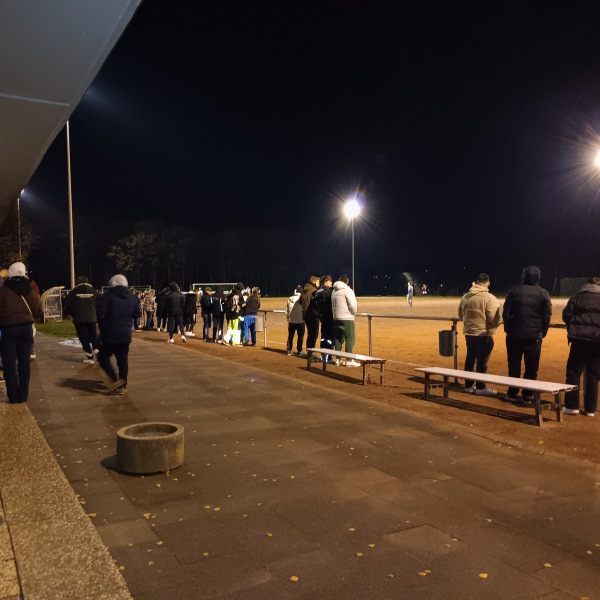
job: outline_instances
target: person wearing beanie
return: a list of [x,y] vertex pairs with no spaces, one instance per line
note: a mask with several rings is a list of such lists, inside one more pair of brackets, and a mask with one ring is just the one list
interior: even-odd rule
[[[335,349],[339,351],[344,344],[344,350],[349,353],[353,352],[356,339],[355,324],[354,320],[357,310],[357,302],[354,291],[349,286],[349,277],[346,275],[341,275],[338,281],[334,282],[331,298],[335,337],[334,343]],[[359,361],[349,360],[344,363],[338,359],[337,364],[349,367],[356,367],[360,366]]]
[[97,305],[98,295],[96,291],[85,276],[79,276],[76,280],[76,285],[68,294],[66,300],[66,308],[71,316],[79,339],[86,357],[83,361],[86,364],[94,364],[95,355],[99,352],[99,346],[96,333],[97,325]]
[[172,282],[169,286],[169,291],[166,296],[165,301],[164,313],[167,318],[167,332],[169,336],[167,342],[174,343],[174,334],[178,329],[183,343],[188,342],[185,335],[184,322],[185,298],[179,286],[176,282]]
[[9,404],[23,403],[28,400],[28,395],[30,376],[30,364],[34,332],[34,322],[43,320],[43,310],[40,296],[32,287],[26,276],[26,268],[22,262],[15,262],[9,268],[8,273],[9,277],[0,289],[0,353],[2,360]]
[[[121,394],[126,392],[128,379],[128,358],[129,350],[132,339],[132,331],[134,320],[142,315],[139,300],[129,291],[126,277],[120,274],[112,277],[109,281],[110,287],[102,297],[98,306],[98,324],[100,332],[100,350],[98,354],[99,365],[112,381],[107,391],[111,393]],[[117,364],[118,375],[113,366],[111,360],[114,355]]]
[[[561,412],[571,415],[580,414],[591,417],[595,416],[598,400],[598,382],[600,378],[600,277],[591,277],[579,292],[569,299],[563,311],[562,316],[564,322],[567,326],[567,332],[570,349],[566,367],[566,383],[578,386],[576,390],[565,392],[565,404]],[[581,376],[585,369],[584,409],[580,411],[580,394],[579,389]]]
[[291,357],[292,353],[294,335],[297,336],[296,348],[298,357],[303,355],[303,346],[305,331],[305,325],[302,312],[302,305],[299,299],[304,287],[298,285],[292,295],[288,298],[286,306],[286,315],[288,323],[288,335],[286,347],[287,355]]
[[[533,380],[537,379],[542,346],[542,339],[546,336],[550,323],[552,312],[552,305],[548,292],[540,286],[541,270],[536,266],[528,266],[523,269],[521,283],[510,288],[505,299],[502,315],[505,333],[509,377],[521,378],[521,364],[523,360],[525,368],[523,378]],[[509,388],[507,394],[508,399],[512,401],[518,401],[519,388]],[[525,403],[531,402],[533,395],[532,391],[522,390],[522,398]]]
[[[490,280],[488,274],[482,273],[472,285],[470,289],[462,298],[459,306],[458,315],[463,322],[463,332],[465,336],[467,351],[464,370],[473,372],[486,373],[488,364],[494,345],[493,337],[497,328],[502,322],[499,302],[496,297],[489,292]],[[497,391],[489,388],[482,382],[475,383],[471,380],[465,380],[465,391],[476,395],[489,396],[495,396]]]

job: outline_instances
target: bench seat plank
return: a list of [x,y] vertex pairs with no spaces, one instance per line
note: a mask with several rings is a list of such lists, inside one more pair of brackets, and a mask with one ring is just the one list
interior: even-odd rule
[[[345,352],[332,349],[320,348],[307,348],[307,370],[310,370],[312,355],[318,353],[322,355],[326,355],[353,360],[361,363],[363,374],[363,386],[366,382],[366,366],[372,364],[380,364],[380,384],[383,385],[384,379],[384,370],[387,359],[374,357],[366,355]],[[320,361],[323,366],[323,370],[326,370],[327,362]]]
[[[451,377],[509,387],[520,388],[533,392],[533,396],[537,420],[539,425],[543,424],[542,408],[549,405],[554,408],[558,421],[562,421],[562,400],[564,392],[576,389],[578,386],[568,384],[525,379],[491,374],[485,374],[461,370],[436,367],[422,367],[414,369],[425,374],[425,398],[429,400],[430,376],[435,375],[443,377],[444,398],[448,398],[449,378]],[[551,393],[555,398],[553,402],[541,402],[540,393]]]

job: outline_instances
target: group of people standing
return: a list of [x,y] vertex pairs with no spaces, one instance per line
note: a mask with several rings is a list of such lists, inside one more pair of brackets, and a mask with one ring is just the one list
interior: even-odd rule
[[[541,273],[539,267],[531,265],[523,270],[520,284],[513,286],[507,293],[502,310],[496,297],[490,293],[490,277],[484,273],[480,274],[460,303],[458,316],[462,319],[467,351],[465,361],[465,371],[485,373],[494,345],[493,336],[501,323],[505,326],[508,376],[520,378],[522,362],[524,366],[523,379],[537,380],[543,339],[547,335],[552,315],[552,305],[548,292],[540,286]],[[584,409],[579,408],[580,397],[578,388],[566,393],[563,413],[595,416],[598,400],[598,381],[600,377],[600,278],[592,277],[567,303],[561,315],[566,326],[570,350],[566,368],[566,383],[579,386],[582,373],[586,373],[585,382]],[[488,388],[484,383],[465,380],[465,390],[476,395],[495,396],[498,391]],[[523,389],[519,398],[519,389],[509,388],[505,399],[515,402],[531,403],[534,393]]]
[[[319,348],[340,350],[344,344],[346,352],[352,353],[356,339],[355,324],[354,320],[357,310],[357,299],[350,285],[348,275],[341,275],[334,284],[331,275],[325,275],[320,278],[313,275],[304,286],[298,286],[293,294],[287,299],[286,314],[288,322],[288,337],[286,346],[287,354],[292,355],[293,344],[296,337],[296,355],[305,356],[303,351],[304,337],[306,332],[306,348],[316,348],[320,330]],[[335,360],[324,352],[322,360],[342,366],[354,367],[361,366],[359,362],[352,360],[345,361]]]

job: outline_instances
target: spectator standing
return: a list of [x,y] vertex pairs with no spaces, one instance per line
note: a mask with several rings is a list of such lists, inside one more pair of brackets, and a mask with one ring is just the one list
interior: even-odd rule
[[[333,282],[331,276],[325,274],[321,279],[321,286],[314,295],[308,310],[313,310],[318,316],[321,326],[321,333],[320,348],[331,349],[334,347],[335,331],[331,298]],[[335,362],[328,354],[322,354],[322,360],[331,363]]]
[[[117,274],[109,280],[109,288],[102,297],[98,306],[98,323],[100,331],[100,351],[98,355],[98,361],[101,367],[111,380],[113,384],[106,390],[110,393],[122,394],[126,392],[128,379],[128,356],[132,337],[133,321],[141,316],[141,310],[139,299],[129,291],[127,279],[121,274]],[[113,366],[111,360],[114,355],[117,364],[118,375]]]
[[185,330],[185,335],[188,337],[195,337],[194,328],[196,323],[198,307],[198,296],[194,290],[190,290],[185,296],[184,318]]
[[203,321],[203,342],[210,342],[210,333],[213,317],[213,309],[214,299],[211,287],[206,287],[200,300],[201,314]]
[[28,395],[30,376],[30,360],[34,331],[34,321],[43,319],[43,310],[39,294],[33,290],[29,281],[26,276],[26,266],[21,262],[15,262],[8,269],[8,278],[0,289],[0,353],[2,360],[9,404],[23,403],[28,400]]
[[97,292],[89,282],[87,277],[83,276],[79,276],[76,280],[76,285],[69,293],[66,300],[67,308],[70,314],[83,350],[86,354],[86,358],[82,361],[87,364],[94,364],[94,360],[95,356],[98,352],[99,346],[97,336],[97,310],[98,296]]
[[146,330],[154,330],[154,318],[156,307],[155,290],[148,290],[144,295],[142,301],[142,307],[145,312],[146,316],[145,327]]
[[244,319],[243,324],[243,336],[244,344],[247,345],[256,346],[256,337],[255,322],[260,305],[260,289],[255,286],[246,301],[243,310]]
[[[357,310],[357,301],[353,290],[348,286],[349,278],[347,275],[341,275],[338,281],[334,283],[331,298],[333,318],[335,333],[335,338],[334,342],[336,350],[341,350],[343,344],[345,344],[345,351],[349,353],[353,352],[356,339],[355,326],[354,320]],[[357,367],[361,365],[358,361],[351,360],[344,362],[338,359],[335,364],[351,367]]]
[[240,318],[244,301],[241,293],[244,288],[243,283],[238,282],[233,290],[230,291],[225,303],[227,323],[227,332],[224,338],[225,343],[233,347],[242,347],[241,339]]
[[168,343],[174,343],[173,335],[177,330],[180,332],[182,342],[187,342],[183,323],[185,303],[185,298],[176,282],[172,282],[169,286],[169,292],[166,296],[165,307],[165,315],[167,318],[167,331],[169,336]]
[[[500,306],[496,297],[489,292],[490,282],[488,274],[483,273],[477,276],[477,281],[472,283],[470,290],[462,297],[459,307],[459,318],[463,320],[463,332],[465,336],[467,350],[464,370],[473,372],[486,373],[488,364],[494,345],[493,336],[501,322]],[[495,396],[497,391],[489,388],[482,382],[475,383],[471,380],[465,380],[465,391],[478,395],[489,396]]]
[[423,296],[426,296],[428,292],[428,287],[426,283],[423,283],[421,287],[421,291]]
[[303,356],[303,344],[305,332],[305,323],[303,318],[301,301],[299,302],[300,296],[303,290],[302,286],[298,285],[292,295],[288,299],[286,305],[286,315],[288,323],[288,335],[286,347],[287,355],[291,357],[292,353],[294,335],[297,335],[296,347],[298,356]]
[[315,348],[319,332],[319,320],[318,315],[311,313],[308,309],[313,296],[319,287],[320,283],[319,277],[315,276],[311,276],[308,282],[305,284],[302,292],[300,298],[307,335],[306,344],[306,348]]
[[414,307],[413,306],[413,295],[414,291],[413,284],[409,279],[407,286],[407,294],[406,296],[407,302],[410,308]]
[[[506,335],[506,342],[509,377],[519,378],[521,374],[521,362],[524,361],[525,368],[523,378],[532,380],[536,380],[539,367],[542,345],[542,339],[546,336],[550,323],[552,312],[551,300],[548,292],[539,285],[541,276],[540,268],[532,265],[523,269],[521,280],[521,284],[511,287],[506,296],[503,308],[502,318]],[[509,388],[507,393],[508,399],[514,401],[518,400],[519,388]],[[532,391],[522,390],[522,400],[529,403],[533,397]]]
[[167,294],[170,292],[170,288],[166,287],[157,294],[156,299],[156,307],[157,329],[158,332],[167,332],[167,318],[165,313],[166,299]]
[[134,318],[133,327],[133,331],[141,331],[142,329],[140,320],[143,313],[142,310],[142,293],[136,291],[134,287],[130,289],[131,293],[138,303],[139,307],[139,316]]
[[222,286],[217,286],[215,294],[213,294],[212,311],[213,330],[212,331],[212,342],[214,343],[218,342],[223,343],[223,329],[225,314],[225,301],[223,295],[223,290]]
[[[600,277],[592,277],[587,282],[568,302],[563,311],[562,317],[567,327],[570,350],[566,368],[566,383],[579,386],[582,372],[585,368],[585,380],[584,409],[580,412],[587,416],[595,416],[598,400],[598,382],[600,378]],[[566,392],[563,413],[572,415],[580,413],[579,403],[580,399],[579,389]]]

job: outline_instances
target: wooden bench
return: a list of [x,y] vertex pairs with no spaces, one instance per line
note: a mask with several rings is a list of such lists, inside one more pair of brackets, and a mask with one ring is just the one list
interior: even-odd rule
[[[307,370],[310,370],[314,354],[319,353],[323,357],[327,355],[354,361],[361,363],[363,375],[363,385],[365,385],[366,379],[366,366],[372,364],[380,364],[380,384],[383,385],[384,379],[384,368],[387,359],[373,357],[365,355],[333,350],[322,348],[307,348]],[[323,365],[323,370],[326,370],[327,362],[322,359],[318,361]]]
[[[561,383],[556,383],[489,374],[484,374],[453,369],[434,367],[424,367],[415,369],[425,374],[425,400],[429,399],[430,386],[435,388],[436,384],[431,382],[431,376],[435,375],[443,377],[443,383],[438,385],[443,385],[443,398],[448,398],[449,378],[456,378],[489,384],[523,389],[533,392],[532,402],[535,408],[535,412],[538,424],[542,426],[542,408],[554,408],[558,421],[562,421],[562,408],[564,392],[577,389],[578,386]],[[540,393],[549,393],[553,395],[553,401],[541,402]]]

